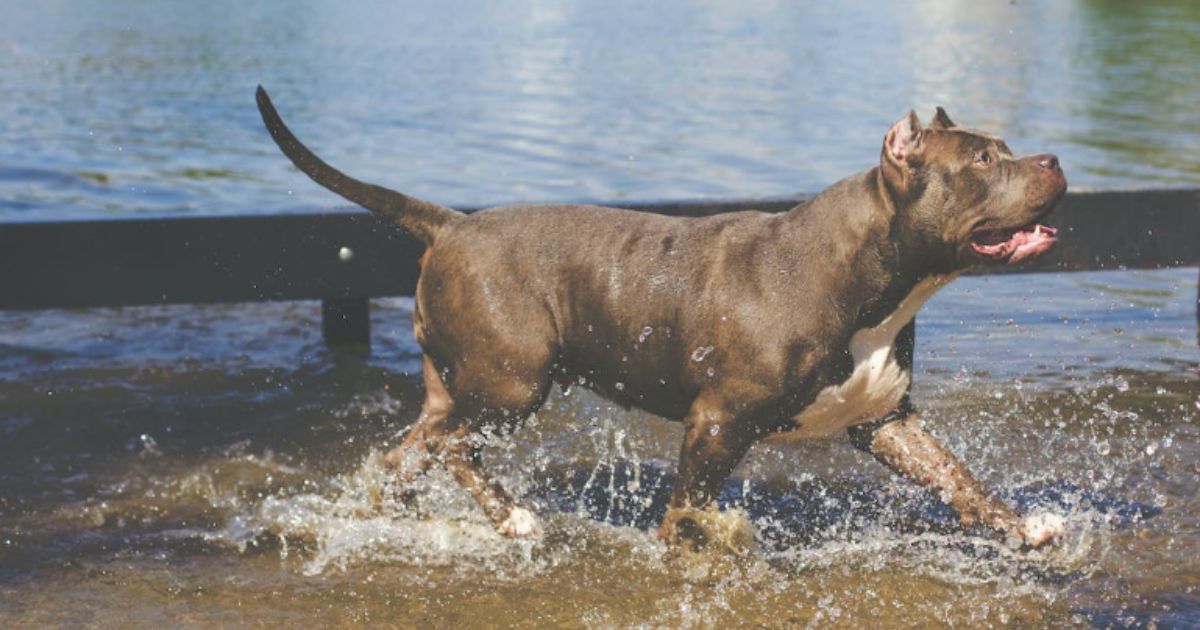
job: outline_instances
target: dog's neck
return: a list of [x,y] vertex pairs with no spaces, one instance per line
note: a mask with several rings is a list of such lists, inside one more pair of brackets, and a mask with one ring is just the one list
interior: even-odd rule
[[952,275],[958,271],[947,263],[944,246],[927,242],[914,228],[909,212],[915,200],[897,199],[886,184],[879,166],[837,182],[809,201],[789,211],[784,218],[787,232],[795,247],[813,252],[812,234],[818,234],[822,241],[816,246],[821,264],[842,278],[853,278],[854,282],[844,288],[840,296],[843,306],[858,327],[872,327],[888,315],[923,280],[930,277]]

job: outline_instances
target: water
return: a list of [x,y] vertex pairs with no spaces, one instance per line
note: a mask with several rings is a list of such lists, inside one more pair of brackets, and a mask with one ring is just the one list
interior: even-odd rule
[[[496,539],[464,493],[443,477],[432,478],[416,514],[381,501],[378,457],[414,419],[421,395],[407,299],[376,301],[370,356],[330,351],[320,343],[317,304],[182,306],[0,314],[0,618],[6,626],[320,625],[620,627],[791,626],[1195,626],[1199,623],[1200,358],[1195,345],[1196,269],[959,279],[921,312],[915,394],[931,428],[1007,501],[1066,515],[1069,529],[1060,547],[1033,553],[1014,552],[982,532],[961,532],[939,502],[890,476],[839,438],[754,450],[722,493],[725,504],[748,514],[758,532],[758,549],[747,557],[686,560],[665,554],[652,535],[673,477],[679,426],[611,407],[584,391],[559,392],[517,438],[489,446],[487,461],[545,522],[547,538],[535,546]],[[944,105],[957,121],[1002,132],[1017,151],[1056,151],[1074,187],[1199,185],[1200,8],[1184,2],[865,3],[834,7],[765,2],[551,4],[504,2],[322,4],[116,2],[11,2],[0,30],[0,219],[147,214],[281,212],[341,203],[294,172],[268,141],[250,101],[255,84],[264,83],[299,134],[334,163],[353,173],[447,204],[478,205],[499,201],[777,196],[813,190],[872,163],[885,128],[907,108]]]
[[436,1],[288,4],[252,2],[9,1],[0,35],[0,217],[200,212],[238,213],[333,205],[338,199],[298,176],[266,138],[251,100],[255,84],[264,83],[297,133],[333,163],[352,173],[446,204],[477,205],[513,200],[553,201],[772,196],[815,191],[874,162],[887,127],[911,106],[924,117],[942,104],[959,123],[1001,132],[1018,153],[1057,152],[1074,187],[1200,184],[1200,121],[1193,109],[1200,96],[1200,6],[1190,2],[1044,1],[893,4],[874,0],[834,7],[786,2],[640,2]]

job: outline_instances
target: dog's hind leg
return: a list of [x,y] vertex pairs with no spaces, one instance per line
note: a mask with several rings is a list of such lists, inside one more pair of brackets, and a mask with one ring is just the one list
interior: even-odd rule
[[459,484],[469,491],[499,533],[514,538],[536,538],[541,536],[541,529],[532,513],[518,506],[512,496],[484,470],[482,463],[484,436],[465,423],[455,422],[451,429],[451,419],[442,422],[416,427],[413,431],[422,430],[420,435],[409,434],[414,443],[409,446],[402,445],[393,451],[401,462],[403,481],[409,482],[428,470],[434,463],[442,463]]
[[455,374],[454,395],[459,402],[453,415],[470,418],[447,444],[443,456],[446,465],[457,481],[470,492],[500,534],[514,538],[537,538],[541,536],[541,528],[533,514],[528,510],[517,505],[512,496],[484,470],[482,458],[484,428],[512,431],[544,402],[551,384],[550,353],[523,353],[503,353],[497,361],[474,361],[469,369],[461,369]]
[[423,363],[426,397],[421,414],[402,444],[387,454],[383,460],[398,473],[398,485],[402,499],[412,499],[410,483],[437,463],[444,465],[460,484],[470,492],[499,533],[514,538],[535,538],[541,536],[541,529],[532,513],[518,506],[510,494],[486,473],[482,466],[483,427],[512,428],[536,409],[544,400],[550,385],[550,371],[538,361],[538,368],[521,371],[529,377],[518,378],[509,363],[506,369],[480,370],[487,378],[478,378],[474,371],[459,369],[455,381],[457,393],[452,395],[430,358],[426,356]]
[[517,505],[511,495],[482,468],[482,445],[477,434],[471,434],[451,443],[446,452],[445,463],[458,482],[470,492],[500,534],[513,538],[540,538],[542,534],[541,528],[535,516],[528,510]]
[[430,358],[426,354],[423,358],[423,376],[426,392],[426,396],[419,416],[401,444],[393,449],[384,456],[384,462],[399,475],[396,481],[401,499],[407,501],[412,499],[411,483],[431,467],[452,431],[448,425],[454,402]]

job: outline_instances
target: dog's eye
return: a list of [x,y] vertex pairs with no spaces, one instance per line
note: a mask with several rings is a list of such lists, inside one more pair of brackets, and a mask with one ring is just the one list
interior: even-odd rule
[[977,153],[975,157],[975,164],[982,166],[988,166],[992,161],[992,156],[988,151],[984,150]]

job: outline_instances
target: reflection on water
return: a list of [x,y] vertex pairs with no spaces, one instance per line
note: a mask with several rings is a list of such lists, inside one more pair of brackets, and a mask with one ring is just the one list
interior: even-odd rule
[[750,2],[462,2],[264,3],[52,1],[10,6],[0,27],[0,217],[29,217],[157,212],[271,212],[337,203],[336,198],[298,176],[266,139],[250,98],[258,82],[269,87],[287,118],[321,154],[349,171],[443,203],[477,205],[513,200],[551,201],[774,196],[810,192],[872,164],[887,126],[911,106],[924,115],[943,104],[960,123],[1001,132],[1018,152],[1059,153],[1074,187],[1200,184],[1200,119],[1193,112],[1200,95],[1200,10],[1195,3],[1106,1],[924,2],[913,5],[871,0],[843,6],[758,0]]
[[1113,157],[1110,165],[1088,164],[1088,170],[1104,180],[1111,178],[1139,177],[1147,173],[1157,172],[1162,181],[1195,183],[1195,179],[1165,174],[1171,170],[1194,173],[1200,171],[1200,150],[1169,150],[1182,135],[1195,134],[1200,128],[1200,119],[1193,112],[1197,86],[1193,77],[1171,71],[1182,64],[1195,65],[1200,56],[1200,5],[1193,3],[1128,3],[1110,0],[1095,0],[1083,4],[1087,23],[1095,29],[1081,43],[1081,55],[1090,60],[1092,67],[1080,85],[1082,97],[1078,105],[1088,126],[1076,129],[1068,140]]
[[999,494],[1017,506],[1065,515],[1068,528],[1061,545],[1031,553],[1012,549],[985,531],[961,531],[940,501],[891,476],[840,438],[755,449],[724,489],[721,502],[748,515],[757,533],[757,550],[745,557],[673,557],[653,537],[673,479],[680,427],[639,413],[615,409],[578,388],[559,393],[512,441],[497,441],[484,454],[490,467],[542,518],[548,535],[537,545],[499,539],[466,494],[446,476],[431,476],[414,508],[391,504],[378,458],[415,416],[421,396],[407,300],[380,300],[375,309],[376,350],[368,357],[331,352],[320,345],[317,304],[140,308],[5,315],[0,380],[0,615],[8,626],[242,624],[449,626],[651,627],[881,625],[885,627],[1066,625],[1190,627],[1200,613],[1196,593],[1200,467],[1200,366],[1194,346],[1195,269],[1163,271],[961,278],[930,302],[920,319],[916,396],[930,426]]

